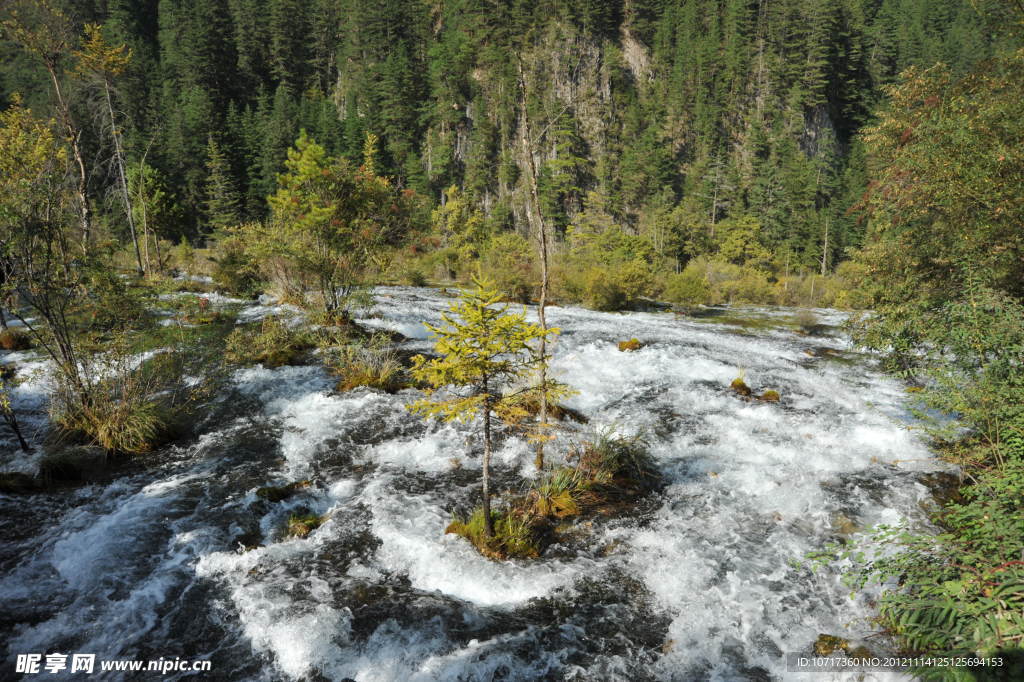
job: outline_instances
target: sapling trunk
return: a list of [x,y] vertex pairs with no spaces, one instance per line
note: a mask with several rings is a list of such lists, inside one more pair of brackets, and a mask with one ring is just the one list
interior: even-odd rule
[[[534,159],[526,94],[526,86],[521,60],[518,64],[521,87],[523,91],[523,140],[529,171],[530,193],[532,201],[532,209],[528,209],[527,214],[531,223],[535,223],[535,228],[539,239],[542,276],[538,308],[538,320],[542,331],[547,332],[545,311],[548,287],[548,247],[547,230],[540,207],[536,165]],[[546,334],[540,336],[539,345],[540,364],[539,371],[540,396],[539,419],[539,437],[537,442],[535,464],[539,471],[544,468],[544,440],[548,422],[548,413],[546,375],[547,365],[546,342]]]
[[118,167],[122,198],[125,206],[126,215],[137,263],[138,273],[141,277],[145,272],[136,229],[125,168],[125,159],[119,133],[117,129],[109,82],[104,78],[104,90],[107,108],[111,126],[111,134],[115,148],[115,159]]
[[491,437],[491,408],[489,396],[485,396],[482,412],[484,427],[484,451],[482,463],[482,490],[483,500],[482,504],[485,522],[485,533],[489,538],[494,536],[494,526],[491,514],[490,497],[490,479]]

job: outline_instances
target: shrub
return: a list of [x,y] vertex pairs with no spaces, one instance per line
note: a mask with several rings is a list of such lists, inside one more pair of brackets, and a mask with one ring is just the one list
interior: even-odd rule
[[21,329],[10,328],[0,332],[0,349],[11,351],[17,351],[30,349],[32,345],[30,336]]
[[669,302],[686,305],[709,303],[710,289],[703,273],[691,264],[686,267],[682,273],[674,273],[666,277],[663,294],[664,299]]
[[217,254],[210,257],[214,264],[212,276],[215,282],[222,287],[229,293],[249,298],[253,297],[259,292],[261,281],[258,263],[247,254],[240,239],[236,237],[227,237],[218,242],[216,248]]
[[[1024,458],[1013,457],[1004,467],[980,475],[977,484],[965,488],[965,502],[950,505],[938,519],[945,530],[937,536],[914,533],[898,527],[880,526],[873,531],[871,546],[833,544],[811,557],[815,562],[851,559],[855,567],[843,579],[858,590],[871,583],[884,584],[898,580],[898,585],[883,593],[880,604],[881,618],[909,652],[925,651],[938,656],[991,656],[1018,647],[1024,636],[1024,567],[1020,560],[1024,547]],[[949,673],[948,669],[932,671],[933,675]]]
[[415,287],[425,287],[428,283],[427,277],[421,269],[415,265],[411,265],[406,268],[403,274],[403,280],[407,285]]
[[721,297],[731,303],[769,304],[775,302],[775,291],[766,274],[758,270],[744,267],[740,269],[739,276],[735,278],[722,281],[717,288]]

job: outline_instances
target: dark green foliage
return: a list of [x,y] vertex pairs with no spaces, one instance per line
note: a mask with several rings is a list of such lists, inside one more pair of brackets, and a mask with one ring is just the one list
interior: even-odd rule
[[[907,67],[945,61],[958,74],[1017,38],[999,27],[1013,24],[1012,8],[994,0],[906,0],[818,2],[779,0],[760,6],[739,0],[589,0],[485,3],[478,0],[446,0],[437,4],[344,0],[150,0],[74,5],[73,21],[99,21],[112,44],[126,43],[133,59],[115,85],[126,116],[124,138],[130,167],[143,158],[173,190],[175,221],[162,235],[174,242],[238,221],[263,218],[289,145],[304,128],[332,154],[359,163],[367,131],[380,137],[379,173],[438,199],[452,185],[462,186],[496,224],[508,226],[516,202],[524,179],[519,110],[526,105],[533,121],[543,212],[558,233],[584,208],[589,191],[604,193],[611,216],[632,228],[656,202],[684,200],[710,223],[751,213],[761,219],[776,256],[794,271],[823,265],[828,270],[862,237],[862,228],[844,212],[864,190],[863,162],[852,139],[880,98],[879,89]],[[7,44],[0,72],[0,103],[18,91],[40,112],[48,106],[46,73]],[[85,128],[82,142],[91,156],[101,157],[109,144],[102,129]],[[518,93],[518,59],[530,85],[524,102]],[[89,189],[98,195],[111,180],[95,172]]]

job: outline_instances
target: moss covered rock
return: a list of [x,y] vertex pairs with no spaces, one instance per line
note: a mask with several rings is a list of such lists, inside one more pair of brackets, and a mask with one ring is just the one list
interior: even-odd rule
[[780,395],[777,391],[773,390],[765,390],[759,399],[765,402],[780,402]]
[[11,328],[0,332],[0,349],[10,351],[15,351],[28,350],[32,345],[29,335],[24,330]]
[[731,382],[730,387],[734,392],[741,396],[746,397],[751,396],[752,392],[743,379],[738,377]]
[[847,652],[850,646],[849,641],[836,636],[820,633],[814,645],[814,651],[817,656],[828,656],[838,651]]
[[258,488],[255,493],[257,497],[273,502],[280,502],[290,497],[300,490],[307,488],[311,485],[311,481],[306,480],[289,483],[283,486],[268,486]]
[[618,350],[621,352],[632,352],[643,348],[643,344],[635,337],[625,341],[618,342]]

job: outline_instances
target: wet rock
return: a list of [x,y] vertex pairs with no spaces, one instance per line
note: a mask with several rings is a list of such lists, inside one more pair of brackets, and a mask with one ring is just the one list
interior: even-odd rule
[[773,390],[767,390],[758,398],[762,401],[767,402],[780,402],[780,395],[777,391]]
[[941,471],[922,473],[917,480],[929,490],[935,503],[941,506],[963,502],[964,498],[961,492],[963,481],[957,473]]
[[257,497],[272,502],[279,502],[289,498],[302,489],[308,488],[312,483],[308,480],[303,480],[290,483],[283,486],[267,486],[258,488],[255,493]]
[[819,634],[813,648],[816,655],[821,656],[828,656],[838,651],[847,652],[850,646],[849,641],[836,636],[825,634]]
[[38,491],[41,487],[36,479],[26,474],[19,472],[6,472],[0,474],[0,493],[15,494],[30,494]]
[[100,480],[107,471],[109,462],[108,454],[104,449],[94,446],[72,446],[44,457],[39,466],[39,477],[45,481],[70,482],[83,482]]
[[861,645],[856,647],[850,648],[847,652],[847,656],[851,658],[864,659],[874,658],[875,654],[865,646]]
[[641,349],[644,345],[635,337],[625,341],[618,342],[618,350],[621,352],[632,352]]

